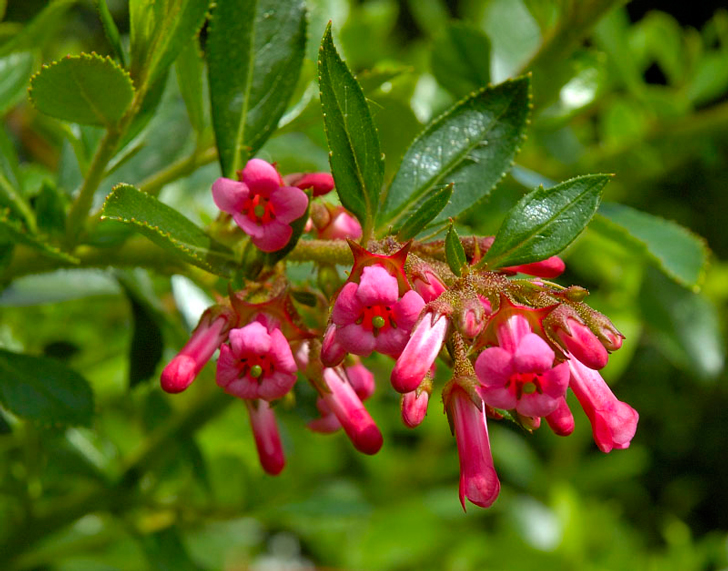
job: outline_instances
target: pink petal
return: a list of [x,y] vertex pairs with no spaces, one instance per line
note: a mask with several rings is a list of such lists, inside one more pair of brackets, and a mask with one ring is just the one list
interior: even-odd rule
[[321,360],[325,367],[334,367],[340,364],[347,354],[346,350],[342,347],[337,338],[337,329],[336,325],[332,323],[327,328],[324,334],[321,351]]
[[402,395],[401,402],[401,411],[403,423],[410,428],[414,428],[420,425],[427,413],[427,409],[429,400],[429,393],[423,389],[417,397],[417,391],[413,391]]
[[385,331],[380,331],[375,340],[375,345],[377,352],[396,358],[399,357],[402,351],[405,347],[409,338],[409,331],[398,328],[391,328]]
[[404,294],[400,300],[393,308],[393,316],[397,327],[409,333],[412,329],[417,321],[421,312],[425,305],[425,303],[421,296],[412,289]]
[[259,238],[264,234],[263,225],[256,222],[250,219],[247,214],[239,213],[234,213],[233,218],[236,223],[246,234],[252,238]]
[[240,213],[249,194],[249,187],[244,183],[221,177],[216,180],[212,186],[212,191],[213,199],[217,207],[224,212],[233,215]]
[[401,393],[407,393],[416,389],[422,381],[437,357],[444,342],[449,323],[447,317],[441,316],[433,322],[434,317],[432,313],[426,313],[415,329],[393,368],[391,375],[391,381],[394,388]]
[[233,352],[227,344],[221,346],[220,353],[217,363],[216,374],[216,382],[220,387],[224,388],[232,382],[236,380],[240,372],[238,359],[233,354]]
[[260,225],[261,233],[260,237],[252,237],[251,240],[259,249],[265,252],[272,252],[277,251],[285,247],[289,242],[293,232],[291,226],[283,223],[276,219],[266,224]]
[[301,217],[305,212],[308,205],[308,198],[304,192],[298,188],[294,187],[281,187],[270,195],[270,201],[273,206],[276,218],[281,223],[287,224]]
[[554,353],[545,341],[536,334],[530,333],[522,338],[518,344],[513,359],[515,371],[521,373],[541,373],[550,369],[553,363],[554,357]]
[[332,320],[334,324],[341,326],[353,323],[358,320],[362,312],[363,306],[356,295],[357,290],[359,286],[355,283],[349,281],[342,289],[337,298],[332,311]]
[[270,332],[271,346],[269,353],[273,361],[276,371],[280,371],[286,373],[295,373],[298,369],[288,341],[279,329],[274,329]]
[[362,275],[359,286],[357,290],[357,297],[363,306],[376,305],[395,305],[399,296],[397,279],[386,271],[383,267],[375,265],[363,268]]
[[250,355],[265,355],[270,351],[271,345],[271,338],[266,328],[261,324],[257,322],[252,322],[242,328],[232,329],[229,334],[230,344],[235,357],[240,358]]
[[328,434],[333,433],[341,429],[341,424],[333,413],[330,413],[326,415],[308,422],[307,427],[312,431],[324,434]]
[[347,352],[362,356],[368,356],[375,349],[375,339],[372,333],[366,331],[359,325],[353,323],[337,329],[336,338],[339,343]]
[[257,399],[259,396],[259,385],[257,380],[253,380],[246,376],[245,377],[233,380],[225,388],[225,392],[242,399]]
[[261,159],[250,159],[247,163],[242,172],[242,179],[254,193],[263,195],[267,197],[282,185],[281,177],[273,165]]
[[295,374],[287,373],[276,370],[273,374],[265,376],[259,384],[258,392],[259,398],[269,401],[281,398],[288,393],[296,382],[296,378]]
[[573,416],[566,401],[565,397],[562,397],[559,402],[554,412],[546,416],[546,421],[555,434],[561,436],[568,436],[573,432],[575,425]]
[[375,381],[373,373],[360,363],[356,363],[354,366],[343,367],[350,383],[361,400],[363,401],[369,398],[375,391]]
[[[511,354],[500,347],[492,347],[483,351],[478,357],[475,364],[475,369],[477,377],[484,386],[490,388],[497,388],[504,387],[509,380],[514,371]],[[487,400],[486,404],[491,404]]]
[[568,387],[570,375],[568,363],[564,362],[557,365],[540,376],[541,387],[544,393],[554,398],[561,398],[565,396]]
[[549,415],[557,409],[559,404],[559,399],[550,396],[546,394],[540,394],[536,392],[531,394],[523,394],[516,406],[517,412],[524,416],[533,417],[540,417]]

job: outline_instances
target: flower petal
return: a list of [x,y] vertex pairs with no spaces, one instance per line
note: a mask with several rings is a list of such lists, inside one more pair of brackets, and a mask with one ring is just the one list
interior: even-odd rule
[[338,342],[347,352],[362,356],[368,356],[374,350],[375,344],[375,339],[372,333],[366,331],[359,325],[353,323],[337,329],[336,337]]
[[291,374],[297,372],[297,366],[287,339],[279,329],[274,329],[270,332],[271,344],[269,354],[274,364],[276,371]]
[[287,373],[276,370],[273,374],[265,376],[259,385],[258,393],[260,398],[270,401],[283,397],[288,393],[296,382],[296,378],[295,374]]
[[221,177],[216,180],[212,186],[212,191],[213,199],[217,207],[224,212],[232,215],[240,213],[249,194],[249,187],[244,183]]
[[285,247],[288,243],[292,235],[292,229],[290,225],[282,223],[278,219],[265,224],[261,225],[261,235],[257,237],[252,237],[252,242],[261,250],[265,252],[272,252],[277,251]]
[[247,163],[242,172],[242,177],[243,181],[254,193],[269,197],[271,193],[282,185],[282,180],[275,167],[271,164],[261,159],[250,159]]
[[393,317],[398,328],[404,330],[409,334],[417,321],[421,312],[425,305],[425,302],[419,294],[412,289],[404,294],[400,300],[393,308]]
[[216,371],[216,382],[220,387],[225,388],[232,382],[236,380],[240,372],[238,359],[233,354],[233,352],[227,344],[221,345]]
[[358,285],[352,282],[345,284],[337,298],[332,311],[332,320],[334,324],[341,326],[347,325],[354,322],[359,319],[363,306],[356,295]]
[[530,333],[522,337],[516,348],[513,358],[514,366],[515,370],[519,373],[543,373],[551,368],[554,360],[554,352],[542,338],[535,334]]
[[392,305],[396,303],[399,296],[397,279],[379,265],[363,267],[361,279],[356,295],[363,306],[374,305]]
[[301,217],[305,212],[308,205],[308,197],[303,191],[295,187],[281,187],[270,195],[270,202],[273,206],[276,218],[280,222],[287,224]]

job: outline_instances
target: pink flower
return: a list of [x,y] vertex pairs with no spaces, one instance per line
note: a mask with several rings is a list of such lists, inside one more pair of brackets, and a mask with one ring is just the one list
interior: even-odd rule
[[178,354],[164,369],[161,376],[161,383],[162,389],[169,393],[178,393],[184,391],[193,381],[220,345],[227,339],[232,317],[229,311],[223,311],[222,306],[214,306],[206,311],[188,341]]
[[335,340],[345,351],[358,355],[365,356],[375,351],[394,357],[398,356],[408,341],[410,332],[415,323],[425,302],[415,291],[408,291],[400,299],[397,279],[380,266],[372,265],[363,268],[360,283],[350,282],[343,287],[334,305],[332,313],[332,322],[336,325]]
[[517,273],[522,273],[548,279],[557,277],[563,273],[565,269],[565,264],[558,256],[553,256],[544,260],[527,264],[502,268],[505,271]]
[[306,189],[311,188],[313,191],[313,196],[316,197],[324,195],[330,192],[335,186],[334,180],[331,174],[322,172],[316,173],[298,173],[286,175],[283,179],[286,185],[294,186],[300,189]]
[[337,331],[336,325],[332,323],[325,330],[322,342],[321,357],[322,364],[327,367],[334,367],[340,364],[347,354],[347,352],[337,339],[336,331]]
[[480,409],[473,402],[464,390],[457,385],[452,388],[447,398],[446,406],[456,438],[460,463],[460,501],[465,511],[465,497],[480,507],[489,507],[496,499],[500,490],[500,484],[493,463],[489,442],[485,412],[485,404],[481,403]]
[[597,337],[588,326],[573,317],[567,317],[564,322],[564,327],[557,327],[555,331],[556,336],[570,354],[591,369],[601,369],[607,365],[609,354]]
[[278,429],[274,413],[268,402],[264,400],[245,400],[261,466],[269,475],[278,475],[285,466],[285,459]]
[[489,406],[509,410],[515,408],[521,415],[533,417],[545,416],[555,411],[568,386],[569,377],[568,366],[564,362],[552,368],[555,355],[544,340],[532,333],[528,333],[520,338],[515,347],[509,344],[509,350],[502,347],[492,347],[485,350],[479,355],[475,365],[476,373],[483,386],[477,389],[480,395]]
[[329,222],[322,228],[317,227],[318,238],[332,240],[340,240],[347,239],[358,240],[362,235],[362,228],[358,220],[342,207],[338,206],[331,209]]
[[410,428],[414,428],[420,425],[427,413],[430,393],[426,390],[416,390],[403,394],[401,398],[401,411],[402,419],[405,425]]
[[441,349],[445,339],[449,324],[449,320],[445,315],[435,316],[432,312],[427,312],[416,327],[398,359],[391,373],[391,381],[394,388],[401,393],[408,393],[416,389],[422,381],[434,362]]
[[426,304],[436,299],[447,289],[447,287],[444,283],[434,271],[428,267],[415,272],[412,279],[412,287],[423,299]]
[[570,386],[591,422],[594,440],[601,451],[606,453],[614,449],[623,449],[628,448],[635,433],[639,417],[638,413],[629,405],[616,399],[614,395],[598,372],[587,367],[575,359],[569,359],[568,364],[571,374]]
[[336,417],[357,450],[366,454],[376,454],[382,446],[383,438],[379,430],[350,383],[338,369],[325,368],[323,372],[323,380],[328,390],[321,395],[327,407]]
[[[344,373],[350,384],[361,401],[368,399],[373,393],[375,389],[375,384],[374,375],[362,364],[358,358],[352,358],[356,361],[350,366],[344,367]],[[341,428],[341,424],[322,397],[318,397],[316,404],[318,409],[322,417],[308,422],[308,427],[315,432],[326,433],[334,432]]]
[[292,387],[296,381],[296,374],[297,367],[288,342],[279,329],[273,329],[269,332],[260,322],[252,322],[242,328],[231,330],[229,335],[230,343],[221,347],[216,376],[217,383],[228,393],[243,399],[263,399],[268,401],[283,397]]
[[285,186],[274,166],[260,159],[250,159],[241,173],[241,182],[223,178],[217,179],[212,188],[213,198],[218,208],[231,215],[239,227],[251,237],[252,242],[264,252],[272,252],[282,249],[289,241],[292,235],[291,222],[303,216],[308,204],[308,197],[299,187]]
[[573,432],[575,425],[573,416],[564,397],[562,397],[559,401],[557,408],[551,413],[545,417],[548,424],[555,434],[561,436],[568,436]]

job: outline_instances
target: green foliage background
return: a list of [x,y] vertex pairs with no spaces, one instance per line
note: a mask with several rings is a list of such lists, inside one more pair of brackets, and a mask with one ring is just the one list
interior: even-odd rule
[[[575,434],[563,440],[544,429],[529,435],[502,423],[490,423],[493,454],[503,487],[494,508],[463,513],[457,499],[458,465],[454,440],[434,398],[424,424],[414,432],[400,425],[397,396],[387,390],[388,362],[371,361],[381,385],[370,407],[385,436],[385,446],[375,458],[358,455],[343,435],[321,437],[304,429],[315,410],[280,408],[288,464],[280,478],[266,477],[259,467],[243,404],[218,392],[210,365],[190,390],[178,397],[161,394],[155,377],[184,341],[205,296],[189,279],[175,275],[180,263],[149,250],[148,270],[76,269],[39,274],[0,248],[4,290],[0,295],[0,348],[63,361],[88,379],[94,392],[94,416],[85,426],[68,428],[49,422],[22,421],[0,409],[0,559],[3,569],[93,570],[299,568],[404,569],[719,569],[728,567],[728,465],[725,461],[728,380],[724,371],[728,257],[726,181],[728,177],[728,11],[718,10],[698,27],[688,27],[658,10],[630,19],[626,8],[609,0],[374,1],[310,0],[306,57],[292,103],[258,156],[277,162],[282,173],[330,168],[315,79],[318,42],[329,19],[338,48],[364,88],[386,157],[384,179],[390,181],[406,148],[423,125],[489,79],[495,84],[524,71],[533,71],[534,116],[515,167],[483,207],[470,212],[458,231],[494,234],[508,209],[532,187],[595,172],[616,173],[603,198],[676,222],[705,237],[712,250],[710,267],[702,268],[700,248],[674,256],[685,230],[610,203],[564,255],[568,270],[559,282],[588,286],[592,305],[612,318],[628,339],[604,372],[618,396],[640,411],[640,425],[630,448],[603,456],[593,445],[587,420],[579,410]],[[0,33],[0,97],[6,131],[0,133],[1,173],[44,215],[37,220],[47,234],[62,231],[53,214],[78,186],[103,131],[59,122],[37,112],[22,94],[29,77],[41,65],[81,51],[115,55],[92,3],[63,1],[29,45],[9,49],[21,26],[39,13],[43,2],[10,2]],[[203,226],[215,215],[209,187],[219,174],[207,101],[190,102],[183,87],[201,63],[187,49],[166,78],[160,104],[99,189],[96,207],[119,180],[141,187]],[[126,2],[107,2],[124,46],[129,32]],[[126,231],[110,223],[98,243],[115,243]],[[19,169],[7,167],[8,147],[19,153]],[[182,165],[172,180],[158,177],[171,165]],[[293,269],[301,279],[313,279],[309,266]],[[159,362],[149,348],[164,351]]]

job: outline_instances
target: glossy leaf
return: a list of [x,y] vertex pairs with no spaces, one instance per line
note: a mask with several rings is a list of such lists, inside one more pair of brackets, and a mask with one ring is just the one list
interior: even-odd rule
[[463,268],[466,264],[467,261],[465,251],[459,236],[452,223],[451,224],[446,236],[445,243],[445,252],[447,262],[452,272],[457,276],[461,276],[463,272]]
[[400,227],[397,233],[397,239],[402,242],[414,238],[427,227],[427,226],[447,205],[453,192],[453,185],[450,184],[433,191],[429,197],[412,214],[408,216]]
[[319,54],[319,82],[326,134],[330,151],[329,159],[338,194],[343,205],[357,217],[364,228],[370,227],[377,212],[384,171],[384,165],[378,135],[367,103],[361,88],[346,65],[339,56],[333,42],[330,23],[324,34]]
[[280,2],[276,0],[261,0],[254,2],[243,0],[222,0],[217,2],[209,28],[206,48],[213,123],[223,176],[231,178],[262,145],[272,133],[281,117],[296,86],[304,53],[306,24],[304,3],[299,0]]
[[79,260],[75,257],[62,251],[56,247],[46,242],[40,237],[27,231],[23,226],[20,221],[14,218],[10,217],[8,210],[0,210],[0,243],[19,243],[34,248],[44,255],[69,264],[76,264]]
[[113,125],[122,117],[132,101],[134,90],[129,74],[111,59],[92,54],[82,54],[78,56],[70,56],[46,66],[31,79],[30,97],[36,107],[42,112],[59,119],[84,124],[106,126]]
[[196,133],[200,134],[205,128],[206,124],[205,120],[203,90],[203,77],[204,67],[197,38],[193,38],[181,51],[176,61],[175,68],[180,92],[184,101],[191,124]]
[[51,425],[90,425],[94,408],[93,394],[88,383],[81,375],[57,361],[48,358],[14,353],[0,349],[0,401],[4,407],[17,416]]
[[490,81],[490,40],[479,28],[463,22],[452,22],[447,26],[442,34],[433,42],[431,62],[432,72],[439,83],[457,97],[465,96],[476,90],[486,87]]
[[0,113],[3,113],[18,103],[20,99],[24,96],[28,82],[33,72],[35,61],[35,56],[30,52],[15,52],[0,58]]
[[158,245],[178,255],[187,262],[220,276],[229,277],[232,273],[234,257],[231,251],[208,236],[199,228],[176,210],[160,202],[155,198],[129,185],[121,184],[116,186],[107,198],[102,211],[102,219],[119,221],[134,227]]
[[108,8],[107,0],[95,0],[95,4],[106,36],[115,54],[122,66],[126,66],[126,57],[121,42],[119,31]]
[[129,5],[130,21],[130,45],[131,55],[130,72],[138,86],[143,83],[152,85],[164,74],[177,57],[180,51],[196,34],[202,26],[209,6],[209,0],[131,0]]
[[380,228],[403,217],[411,205],[417,203],[436,186],[449,183],[456,184],[450,203],[433,222],[438,223],[478,207],[509,168],[522,140],[529,113],[530,92],[528,76],[485,89],[462,101],[428,125],[409,147],[389,189],[380,221]]
[[678,224],[623,205],[612,203],[603,203],[593,223],[594,229],[632,250],[637,249],[657,264],[662,271],[679,283],[688,287],[696,287],[702,282],[708,261],[708,249],[703,239]]
[[482,261],[491,269],[540,261],[559,253],[581,233],[596,212],[601,198],[601,192],[612,175],[597,174],[577,177],[547,189],[541,187],[524,196],[508,213],[491,246]]

